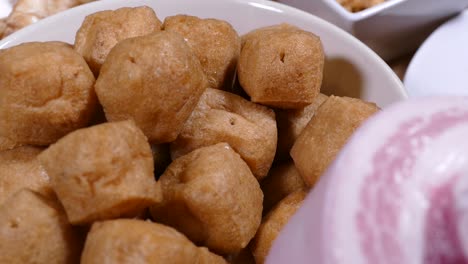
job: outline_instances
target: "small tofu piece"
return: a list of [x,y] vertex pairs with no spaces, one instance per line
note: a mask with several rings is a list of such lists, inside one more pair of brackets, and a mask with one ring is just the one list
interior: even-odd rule
[[120,8],[115,10],[107,10],[94,13],[87,16],[78,30],[76,34],[74,46],[75,50],[82,55],[96,76],[99,74],[102,65],[113,47],[119,42],[129,38],[147,35],[160,30],[161,22],[156,15],[152,8],[145,6],[131,8],[129,7]]
[[188,263],[211,264],[223,264],[227,263],[223,258],[212,253],[208,249],[196,246],[182,234],[170,227],[159,224],[146,221],[130,219],[118,219],[94,223],[87,237],[81,260],[81,264],[111,264],[158,263],[171,264]]
[[290,25],[282,24],[258,29],[249,33],[243,38],[241,51],[238,66],[238,75],[240,83],[253,102],[279,108],[292,109],[302,108],[314,101],[315,97],[319,94],[322,81],[325,56],[320,38],[314,34]]
[[39,158],[51,179],[52,187],[63,205],[71,224],[86,224],[98,220],[103,220],[121,217],[134,217],[139,215],[146,207],[161,200],[160,188],[154,179],[153,170],[153,160],[150,146],[142,131],[138,129],[132,120],[112,123],[107,123],[75,131],[66,136],[40,154]]
[[292,161],[288,161],[277,165],[272,167],[269,174],[261,183],[261,187],[264,194],[263,211],[264,215],[268,213],[277,203],[290,194],[296,191],[303,190],[307,190],[307,187]]
[[227,22],[222,20],[209,18],[210,19],[202,19],[194,16],[182,15],[166,17],[162,28],[167,31],[175,32],[183,36],[194,53],[200,61],[204,72],[207,77],[209,87],[217,89],[228,89],[232,87],[240,51],[241,39],[233,27]]
[[290,159],[289,153],[294,143],[315,113],[318,107],[329,97],[321,93],[315,98],[312,104],[308,105],[303,108],[298,109],[282,110],[279,109],[275,111],[276,115],[277,124],[278,130],[278,143],[276,157],[277,160],[286,160]]
[[11,47],[0,52],[0,148],[5,149],[12,147],[23,145],[48,146],[67,134],[77,129],[87,126],[96,110],[97,102],[94,87],[95,79],[84,59],[65,42],[30,42]]
[[363,101],[355,98],[330,96],[318,109],[299,137],[296,141],[290,153],[295,165],[308,187],[313,187],[316,182],[328,167],[353,133],[364,121],[379,110],[376,104]]
[[81,234],[68,222],[66,214],[60,204],[57,200],[48,199],[30,190],[22,189],[14,195],[8,198],[0,207],[0,263],[17,264],[31,263],[44,264],[80,263],[79,262],[83,241]]
[[298,191],[289,195],[280,202],[269,214],[264,217],[255,237],[250,244],[250,248],[255,259],[255,263],[260,264],[264,263],[271,247],[272,247],[274,241],[277,237],[282,229],[299,208],[308,193],[302,191]]
[[29,146],[26,146],[0,152],[0,205],[7,199],[23,188],[26,188],[37,192],[46,197],[54,197],[54,193],[50,184],[49,177],[37,158],[43,149]]
[[379,4],[385,2],[385,0],[337,0],[338,4],[339,3],[350,12],[358,12],[374,6]]
[[178,137],[171,145],[171,157],[175,159],[196,149],[201,147],[213,145],[222,142],[227,142],[246,162],[257,179],[261,179],[266,176],[271,166],[275,155],[277,140],[277,130],[274,112],[270,109],[264,106],[258,105],[246,100],[241,97],[224,91],[208,88],[200,99],[197,106],[188,120],[184,125],[182,131]]
[[200,148],[173,161],[159,180],[161,184],[163,193],[163,202],[155,205],[150,210],[155,221],[172,226],[184,234],[198,245],[202,245],[219,254],[227,254],[236,253],[245,248],[254,235],[261,221],[263,196],[258,182],[255,178],[247,165],[235,151],[227,143],[221,143],[211,146]]
[[102,67],[98,78],[95,87],[98,98],[104,109],[106,119],[112,122],[132,119],[148,138],[151,144],[160,144],[174,141],[177,137],[186,121],[196,106],[199,99],[207,87],[207,83],[205,75],[198,59],[193,53],[182,37],[177,33],[162,31],[145,36],[128,39],[119,42],[111,51]]

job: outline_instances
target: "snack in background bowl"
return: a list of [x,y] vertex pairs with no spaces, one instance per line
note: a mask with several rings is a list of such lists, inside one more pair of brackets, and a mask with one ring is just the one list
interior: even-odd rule
[[384,0],[337,0],[338,4],[339,3],[350,12],[358,12],[374,6],[382,3],[386,1]]

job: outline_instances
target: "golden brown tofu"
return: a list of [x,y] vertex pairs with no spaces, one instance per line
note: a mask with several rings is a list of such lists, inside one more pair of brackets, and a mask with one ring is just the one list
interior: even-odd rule
[[97,12],[86,17],[76,34],[74,47],[76,51],[82,55],[96,76],[98,75],[101,67],[112,48],[119,42],[125,39],[134,37],[147,35],[160,30],[161,22],[152,9],[146,6],[132,8],[126,7],[115,10],[109,10]]
[[261,187],[264,194],[263,209],[263,215],[267,214],[276,204],[291,193],[301,190],[306,190],[307,188],[303,180],[292,161],[289,161],[275,165],[271,170],[269,174],[261,183]]
[[84,59],[67,44],[59,42],[31,42],[9,48],[0,53],[0,136],[5,137],[10,141],[22,144],[39,145],[45,146],[53,143],[68,133],[82,127],[86,126],[94,113],[96,106],[96,98],[93,87],[95,79]]
[[210,252],[205,248],[197,247],[182,234],[170,227],[147,221],[124,219],[117,219],[94,223],[87,237],[81,260],[81,264],[135,264],[156,263],[173,264],[188,263],[211,264],[223,264],[227,262],[221,257]]
[[378,111],[379,109],[374,103],[370,103],[354,98],[330,96],[319,108],[299,137],[296,141],[290,153],[296,167],[303,178],[308,187],[312,187],[328,167],[353,133],[366,119]]
[[24,146],[9,150],[0,152],[0,205],[11,196],[23,188],[27,188],[47,197],[53,197],[54,194],[50,184],[48,175],[47,174],[37,158],[42,149],[34,147]]
[[197,106],[190,117],[184,125],[182,131],[176,140],[171,145],[171,155],[173,159],[177,158],[198,148],[211,145],[222,142],[227,142],[246,162],[258,180],[266,176],[273,161],[276,149],[277,135],[277,130],[274,112],[266,107],[254,104],[238,96],[224,91],[208,88],[200,99]]
[[179,34],[162,31],[147,36],[133,38],[122,41],[113,48],[102,67],[101,72],[96,83],[96,92],[105,112],[108,121],[118,121],[132,119],[145,134],[151,143],[157,144],[174,141],[190,115],[207,86],[206,79],[199,61]]
[[315,99],[312,104],[308,105],[303,108],[298,109],[282,110],[275,110],[278,130],[278,144],[276,156],[276,160],[286,160],[290,159],[289,153],[294,143],[299,136],[302,131],[306,126],[318,108],[328,97],[325,95],[320,93]]
[[275,239],[276,239],[282,229],[299,208],[308,193],[302,191],[298,191],[289,195],[285,198],[268,214],[264,218],[255,236],[250,245],[251,250],[257,264],[263,264]]
[[55,200],[50,200],[30,190],[23,189],[6,200],[0,207],[0,263],[17,264],[31,263],[44,264],[48,264],[79,263],[83,240],[78,231],[71,226],[60,204]]
[[182,15],[175,15],[177,16],[166,17],[162,28],[167,31],[175,32],[183,36],[187,43],[200,61],[205,74],[207,77],[209,87],[219,89],[227,89],[231,88],[240,52],[240,46],[241,42],[239,36],[233,27],[226,21],[215,19],[202,19],[194,16]]
[[233,149],[227,143],[220,143],[212,146],[200,148],[186,155],[174,160],[159,180],[161,184],[163,193],[163,202],[152,207],[151,214],[156,221],[172,226],[184,234],[198,245],[202,245],[217,253],[224,254],[236,253],[246,246],[254,235],[261,221],[263,195],[257,181],[247,165]]
[[277,25],[270,27],[262,28],[250,33],[244,38],[238,65],[238,75],[240,83],[253,102],[259,103],[274,107],[292,109],[302,108],[311,103],[319,93],[323,77],[324,53],[320,38],[312,33],[287,25]]
[[26,144],[19,143],[12,140],[8,138],[1,135],[0,136],[0,151],[10,150],[19,147],[23,146]]
[[112,123],[107,123],[75,131],[66,136],[40,154],[39,158],[50,178],[54,190],[64,207],[70,222],[74,224],[86,224],[95,221],[123,217],[132,217],[136,216],[147,207],[161,199],[160,187],[154,179],[153,170],[153,160],[150,146],[143,134],[131,120]]

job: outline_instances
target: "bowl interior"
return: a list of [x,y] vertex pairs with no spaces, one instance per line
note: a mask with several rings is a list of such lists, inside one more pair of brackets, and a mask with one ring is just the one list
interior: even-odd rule
[[314,33],[321,37],[327,58],[325,66],[322,91],[327,94],[331,94],[356,97],[375,102],[380,106],[384,107],[392,103],[406,98],[406,93],[400,81],[388,66],[371,50],[352,36],[333,25],[312,15],[286,5],[264,0],[196,0],[168,0],[164,1],[144,0],[103,0],[80,6],[42,20],[6,38],[0,42],[0,48],[6,48],[30,41],[43,41],[58,40],[73,43],[75,34],[86,15],[102,10],[115,9],[126,6],[137,6],[146,5],[153,8],[158,16],[162,20],[167,16],[178,14],[188,14],[206,18],[214,18],[223,19],[231,23],[238,33],[242,34],[259,27],[282,23],[289,23]]

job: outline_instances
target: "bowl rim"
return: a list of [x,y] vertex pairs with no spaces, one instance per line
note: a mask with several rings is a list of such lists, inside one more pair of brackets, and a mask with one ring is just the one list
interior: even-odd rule
[[[328,29],[336,35],[340,35],[344,38],[353,43],[361,50],[366,53],[376,62],[394,84],[395,87],[401,95],[401,99],[404,100],[408,98],[408,94],[402,82],[393,71],[388,64],[369,47],[352,35],[335,25],[323,19],[312,14],[294,7],[281,3],[268,0],[223,0],[226,1],[242,4],[275,11],[281,13],[289,13],[297,17],[303,17]],[[0,41],[0,50],[5,48],[9,43],[29,35],[34,32],[37,28],[46,27],[49,25],[54,23],[59,18],[68,16],[72,14],[87,13],[85,12],[100,7],[111,9],[112,4],[121,3],[121,4],[126,2],[130,4],[141,1],[127,0],[100,0],[78,6],[45,18],[18,31],[8,36]],[[354,14],[343,9],[335,0],[324,0],[327,1],[333,1],[343,11],[352,14]],[[397,3],[407,0],[392,0],[388,3],[396,2]],[[148,1],[150,0],[143,0],[140,2]]]

